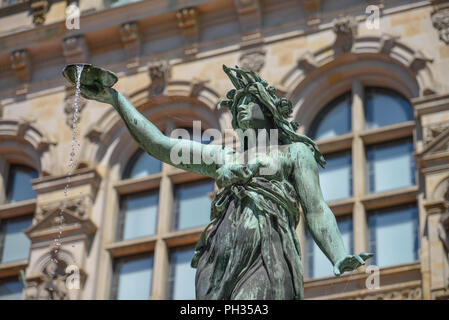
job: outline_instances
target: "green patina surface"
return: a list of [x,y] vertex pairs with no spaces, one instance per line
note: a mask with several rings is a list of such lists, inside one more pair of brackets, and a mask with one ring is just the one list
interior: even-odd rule
[[[318,246],[334,265],[334,273],[338,276],[344,272],[354,270],[373,254],[365,253],[351,255],[346,251],[334,216],[324,200],[320,189],[317,165],[325,166],[325,161],[317,146],[310,138],[296,133],[298,123],[287,120],[293,111],[291,101],[276,96],[275,89],[253,72],[223,66],[224,71],[229,77],[235,88],[229,91],[226,100],[221,102],[219,107],[228,107],[233,117],[232,124],[234,129],[249,130],[264,130],[277,129],[279,144],[268,148],[263,154],[255,152],[253,157],[244,157],[252,152],[251,145],[242,142],[243,149],[239,152],[225,146],[202,144],[194,141],[175,139],[166,136],[137,110],[124,96],[112,88],[101,85],[107,71],[90,67],[82,77],[87,85],[81,84],[81,93],[84,97],[112,105],[122,118],[131,134],[141,147],[153,157],[182,169],[205,175],[215,179],[219,188],[212,202],[210,225],[204,231],[196,247],[191,266],[197,268],[196,283],[197,299],[303,299],[303,273],[301,267],[300,245],[295,230],[299,222],[299,205],[303,210],[306,224]],[[193,155],[200,153],[214,154],[219,161],[212,163],[174,163],[170,156],[172,148],[181,146]],[[265,175],[261,169],[268,166],[276,169]]]

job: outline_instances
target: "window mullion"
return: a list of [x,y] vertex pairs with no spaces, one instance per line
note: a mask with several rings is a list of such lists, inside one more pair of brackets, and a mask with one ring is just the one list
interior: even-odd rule
[[352,86],[352,129],[354,138],[352,145],[352,162],[353,166],[352,171],[353,192],[354,200],[353,215],[354,241],[353,239],[355,253],[366,252],[368,235],[366,215],[366,211],[361,201],[366,191],[366,170],[365,165],[366,161],[365,156],[365,150],[361,134],[364,129],[365,124],[364,107],[364,89],[360,79],[354,79]]

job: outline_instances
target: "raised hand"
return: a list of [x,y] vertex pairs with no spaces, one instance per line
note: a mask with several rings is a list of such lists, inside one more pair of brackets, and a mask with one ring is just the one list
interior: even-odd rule
[[89,85],[89,86],[81,84],[80,87],[80,92],[81,96],[85,98],[90,100],[94,100],[112,105],[114,103],[117,92],[114,88],[104,87],[99,83],[95,85]]
[[352,271],[365,264],[365,261],[373,256],[373,253],[361,253],[358,255],[348,255],[341,259],[336,262],[333,269],[334,273],[336,276],[340,276],[342,274],[347,271]]

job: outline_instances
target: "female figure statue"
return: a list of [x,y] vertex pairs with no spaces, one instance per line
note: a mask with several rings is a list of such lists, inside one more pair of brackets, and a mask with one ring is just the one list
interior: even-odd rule
[[[362,265],[372,254],[349,255],[346,251],[334,215],[324,201],[319,183],[317,163],[324,167],[325,161],[316,144],[306,136],[296,133],[297,123],[287,121],[292,112],[291,101],[276,96],[275,89],[253,72],[222,66],[235,88],[227,93],[227,99],[218,105],[228,107],[233,115],[232,126],[244,132],[251,130],[259,137],[263,131],[268,135],[277,129],[278,143],[275,156],[269,149],[264,153],[256,153],[245,161],[240,161],[236,151],[225,146],[203,144],[193,141],[167,137],[147,119],[122,95],[114,89],[99,85],[95,86],[81,85],[81,96],[112,105],[122,118],[137,143],[153,157],[179,168],[214,178],[219,188],[212,202],[211,213],[211,222],[202,234],[191,264],[196,268],[196,299],[303,299],[303,277],[301,264],[300,245],[295,230],[299,222],[299,203],[302,208],[307,226],[315,241],[334,266],[333,271],[338,276],[346,271],[351,271]],[[191,160],[195,153],[212,155],[218,161],[195,163],[174,163],[170,157],[172,148],[189,149]],[[253,148],[247,142],[241,141],[246,156]],[[268,166],[276,169],[262,175],[262,169]],[[206,238],[206,230],[211,227],[209,232]]]

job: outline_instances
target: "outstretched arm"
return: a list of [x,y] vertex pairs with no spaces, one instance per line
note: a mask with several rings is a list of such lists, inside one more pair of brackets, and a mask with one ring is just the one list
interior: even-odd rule
[[[219,163],[224,163],[219,161],[209,161],[207,165],[201,156],[203,154],[219,159],[224,160],[226,149],[218,145],[206,145],[198,142],[182,139],[174,139],[166,136],[150,121],[137,110],[122,94],[111,88],[94,88],[81,85],[81,94],[83,97],[112,105],[122,118],[134,139],[142,148],[152,156],[164,162],[179,168],[215,178]],[[188,161],[180,161],[179,153],[188,152]],[[192,161],[195,159],[200,159],[200,161]]]
[[364,253],[357,255],[349,255],[346,250],[334,215],[324,200],[320,186],[317,164],[311,151],[304,143],[298,143],[294,146],[297,148],[296,153],[294,176],[297,189],[300,199],[301,206],[303,210],[307,226],[318,246],[328,258],[334,266],[334,273],[338,276],[345,271],[351,271],[364,264],[364,260],[373,255]]

